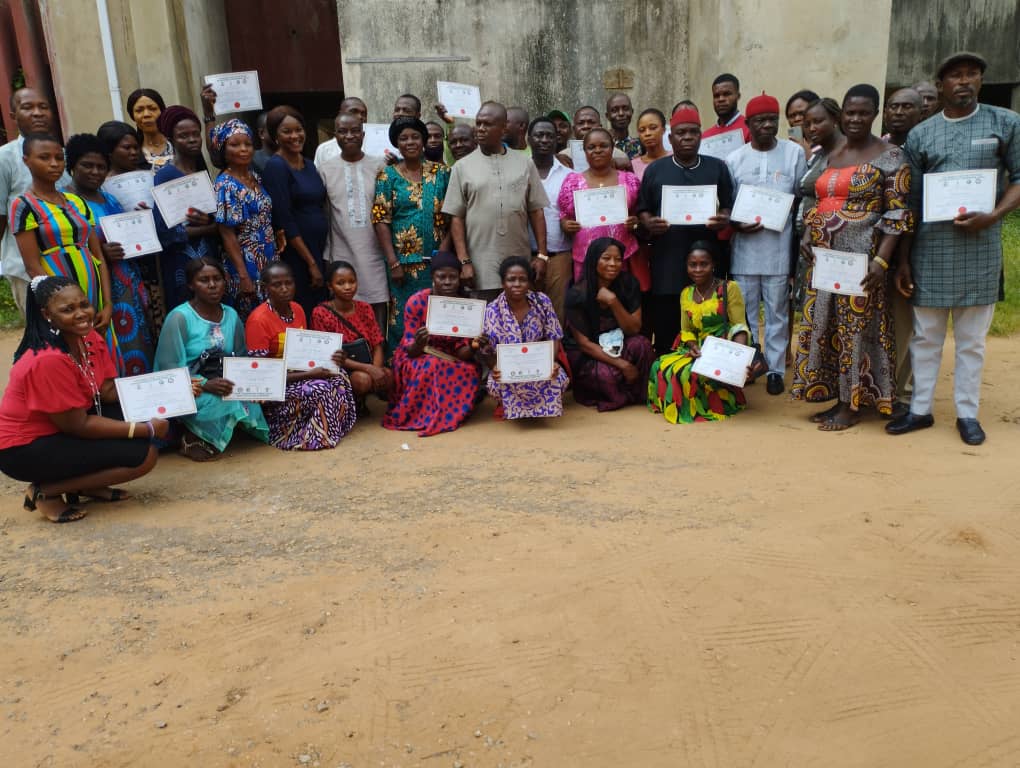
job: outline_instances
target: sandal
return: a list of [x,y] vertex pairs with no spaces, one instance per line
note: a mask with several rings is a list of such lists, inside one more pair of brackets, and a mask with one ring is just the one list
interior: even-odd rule
[[199,438],[195,437],[191,442],[186,435],[181,437],[181,443],[180,454],[194,461],[199,462],[211,461],[219,458],[221,454],[212,446]]
[[109,496],[105,496],[90,494],[83,491],[76,493],[68,493],[64,495],[69,504],[74,505],[81,503],[81,498],[93,501],[108,503],[117,503],[132,498],[130,494],[122,489],[116,488],[108,488]]
[[[51,522],[59,524],[72,522],[82,519],[88,514],[86,510],[70,505],[69,505],[54,518],[44,514],[45,518]],[[36,484],[31,484],[32,493],[26,493],[23,505],[26,510],[34,512],[37,508],[37,501],[54,500],[58,498],[63,499],[62,495],[51,497],[41,492],[40,488]]]

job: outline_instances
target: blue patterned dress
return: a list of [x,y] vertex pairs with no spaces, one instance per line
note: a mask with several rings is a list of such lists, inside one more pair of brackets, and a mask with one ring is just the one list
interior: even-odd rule
[[[216,222],[235,228],[238,242],[244,259],[248,277],[257,285],[261,269],[275,257],[275,241],[272,220],[272,202],[258,175],[253,172],[256,183],[256,189],[250,188],[225,171],[217,177],[214,187],[217,198]],[[227,258],[229,282],[228,292],[235,298],[235,306],[242,320],[246,319],[253,309],[265,298],[260,295],[240,297],[238,293],[239,278],[232,262]]]

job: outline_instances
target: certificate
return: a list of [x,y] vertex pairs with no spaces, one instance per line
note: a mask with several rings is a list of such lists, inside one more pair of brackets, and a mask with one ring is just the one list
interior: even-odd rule
[[151,171],[143,170],[133,172],[123,173],[107,178],[101,188],[114,197],[125,211],[136,210],[140,202],[151,208],[153,204],[152,192],[153,184],[153,175]]
[[868,270],[869,254],[837,251],[813,246],[815,260],[812,270],[811,288],[848,296],[863,296],[867,294],[861,286]]
[[288,328],[285,333],[285,348],[284,357],[287,369],[296,370],[308,370],[319,367],[328,369],[336,373],[339,369],[332,359],[332,355],[343,347],[343,334]]
[[755,349],[750,346],[713,336],[708,336],[701,347],[701,354],[695,361],[691,370],[698,375],[737,387],[743,387],[747,377],[747,370],[754,358]]
[[224,400],[259,401],[284,401],[286,392],[286,378],[287,366],[285,360],[273,358],[223,357],[223,378],[234,384],[231,394],[223,397]]
[[390,124],[372,123],[363,124],[364,137],[362,149],[365,155],[376,157],[384,157],[387,150],[393,155],[400,156],[396,148],[390,143],[388,135]]
[[665,219],[672,225],[705,225],[717,212],[717,188],[713,185],[679,186],[663,185],[661,195],[661,218]]
[[759,223],[766,229],[781,232],[785,229],[794,200],[794,195],[776,190],[743,184],[740,187],[730,215],[732,220],[748,224]]
[[156,233],[153,211],[149,209],[140,209],[125,213],[101,217],[98,223],[107,242],[120,244],[124,250],[124,258],[128,259],[162,251],[162,247]]
[[993,169],[979,170],[923,174],[923,222],[951,221],[959,215],[969,212],[990,212],[994,209],[997,189],[997,171]]
[[449,116],[474,119],[481,107],[480,90],[478,86],[442,81],[437,81],[438,100],[446,109]]
[[430,335],[470,338],[474,338],[482,334],[486,302],[482,300],[438,296],[433,294],[428,297],[426,326]]
[[520,383],[551,380],[553,374],[555,342],[550,341],[519,344],[497,344],[497,368],[500,372],[500,383]]
[[114,379],[119,401],[125,421],[147,421],[152,418],[169,418],[197,413],[197,409],[192,388],[190,372],[184,367],[165,371]]
[[577,190],[573,192],[575,208],[575,219],[581,226],[585,228],[623,224],[629,216],[628,212],[625,187],[621,185],[616,186]]
[[589,166],[583,147],[583,140],[577,139],[570,139],[568,142],[568,148],[573,166],[573,170],[578,173],[582,173],[588,170]]
[[205,83],[211,85],[216,94],[216,100],[214,109],[217,116],[226,114],[249,111],[261,111],[263,107],[257,70],[210,75],[205,77]]
[[744,145],[744,138],[742,130],[737,129],[724,132],[701,140],[700,146],[698,150],[698,154],[714,157],[721,160],[725,160],[727,156]]
[[217,201],[208,173],[201,171],[153,187],[152,196],[168,229],[187,221],[188,210],[193,209],[206,213],[216,213]]

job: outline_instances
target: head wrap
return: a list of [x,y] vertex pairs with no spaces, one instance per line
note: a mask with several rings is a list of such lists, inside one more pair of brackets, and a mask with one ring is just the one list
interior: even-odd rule
[[251,130],[248,125],[239,119],[233,118],[217,125],[212,129],[210,137],[212,148],[217,151],[222,149],[229,138],[238,134],[244,134],[253,140],[253,135]]
[[432,256],[431,263],[431,270],[433,273],[439,269],[444,268],[452,268],[460,272],[462,266],[460,261],[454,253],[449,251],[438,251]]
[[182,105],[172,105],[161,112],[160,116],[157,120],[157,127],[161,134],[168,139],[171,139],[174,128],[178,123],[184,120],[192,120],[201,126],[202,122],[194,111],[187,107]]
[[428,140],[428,129],[424,122],[417,118],[409,117],[401,117],[394,120],[389,128],[388,137],[391,145],[396,148],[398,138],[402,131],[408,128],[416,130],[422,137],[423,144]]
[[695,124],[701,126],[699,111],[692,107],[686,106],[675,111],[670,119],[669,124],[671,128],[675,127],[680,124]]
[[778,101],[775,97],[769,96],[762,92],[762,94],[751,99],[747,104],[745,111],[745,118],[750,118],[762,114],[774,114],[778,115],[780,111],[780,106]]

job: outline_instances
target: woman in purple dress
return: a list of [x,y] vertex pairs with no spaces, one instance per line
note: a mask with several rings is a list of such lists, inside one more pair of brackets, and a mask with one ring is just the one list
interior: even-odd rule
[[[501,263],[499,271],[504,291],[486,308],[483,335],[480,340],[479,354],[491,370],[486,389],[498,401],[497,416],[507,419],[553,417],[563,415],[563,394],[569,383],[569,376],[560,363],[563,332],[550,300],[545,294],[530,290],[534,277],[529,261],[522,256],[510,256]],[[501,373],[497,366],[496,346],[500,344],[521,344],[544,341],[555,341],[555,359],[552,377],[546,381],[509,383],[501,381]]]

